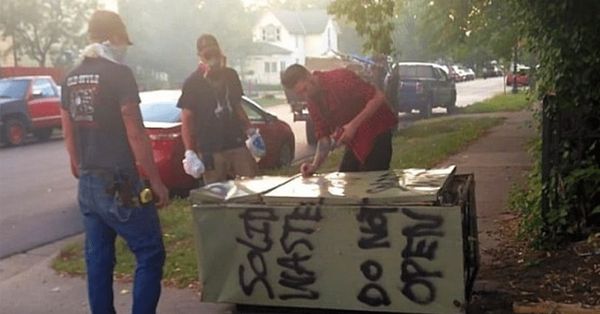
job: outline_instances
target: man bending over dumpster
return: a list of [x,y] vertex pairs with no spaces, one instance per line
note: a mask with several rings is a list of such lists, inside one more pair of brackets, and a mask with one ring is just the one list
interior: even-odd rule
[[331,150],[340,145],[345,145],[346,149],[338,171],[343,172],[355,172],[388,170],[392,153],[391,137],[393,128],[397,125],[397,117],[391,110],[386,101],[384,94],[374,86],[362,80],[352,71],[345,69],[339,69],[328,71],[317,71],[310,73],[303,65],[295,64],[287,68],[282,76],[281,82],[284,88],[290,89],[307,101],[309,114],[314,123],[316,136],[318,140],[316,152],[311,163],[303,163],[300,170],[304,177],[312,176],[327,158]]

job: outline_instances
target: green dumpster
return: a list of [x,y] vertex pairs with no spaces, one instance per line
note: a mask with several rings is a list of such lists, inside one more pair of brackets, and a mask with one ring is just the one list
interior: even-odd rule
[[206,302],[233,303],[246,307],[337,310],[406,313],[464,313],[479,263],[473,175],[455,175],[456,167],[437,169],[410,169],[357,173],[328,173],[308,178],[296,177],[262,177],[216,183],[194,191],[191,195],[202,300]]

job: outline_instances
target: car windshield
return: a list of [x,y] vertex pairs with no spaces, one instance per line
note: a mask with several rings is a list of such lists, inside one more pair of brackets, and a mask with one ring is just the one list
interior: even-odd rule
[[164,100],[158,100],[156,101],[150,101],[142,102],[140,106],[142,115],[144,121],[149,122],[168,122],[166,123],[180,122],[180,114],[181,110],[176,106],[176,101]]
[[433,72],[430,66],[422,65],[401,65],[399,68],[399,73],[400,77],[407,78],[413,78],[434,77]]
[[24,98],[27,91],[28,85],[28,80],[0,80],[0,98],[14,98],[19,99]]

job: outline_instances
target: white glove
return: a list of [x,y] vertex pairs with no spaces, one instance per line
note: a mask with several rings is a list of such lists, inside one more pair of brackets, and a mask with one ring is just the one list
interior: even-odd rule
[[246,131],[248,138],[245,143],[248,149],[254,158],[258,160],[266,155],[266,147],[264,141],[261,136],[258,129],[254,128],[251,128]]
[[185,150],[185,157],[182,161],[185,173],[197,179],[204,173],[205,169],[203,162],[199,158],[197,154],[192,150]]

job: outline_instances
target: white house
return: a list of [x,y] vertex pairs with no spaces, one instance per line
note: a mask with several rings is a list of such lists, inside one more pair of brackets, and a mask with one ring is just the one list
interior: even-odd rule
[[332,17],[324,10],[291,11],[287,10],[274,10],[263,14],[252,29],[253,46],[248,52],[248,56],[246,60],[244,69],[247,74],[247,78],[259,84],[280,84],[280,72],[290,65],[296,63],[305,64],[307,58],[323,58],[332,56],[332,50],[338,51],[338,28]]

